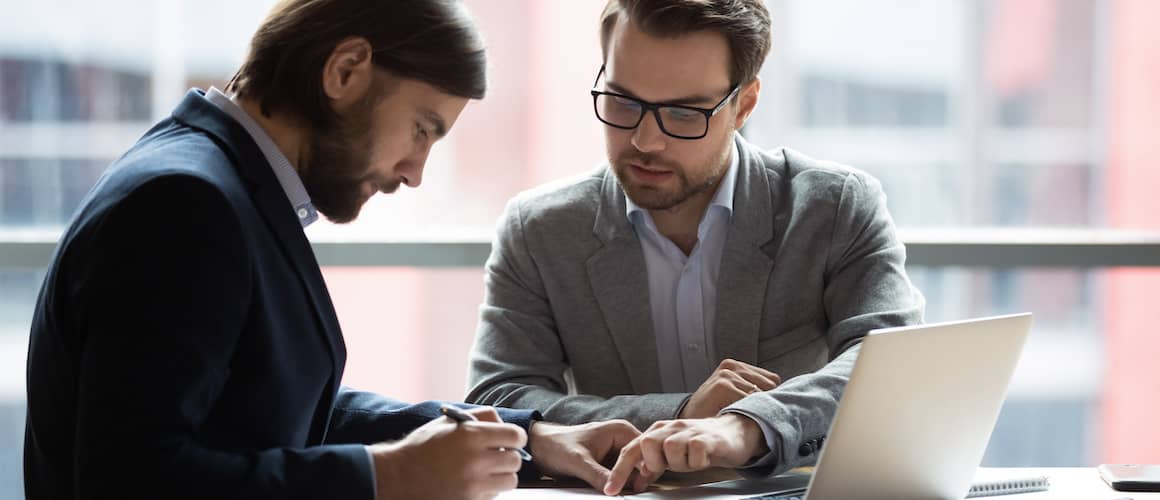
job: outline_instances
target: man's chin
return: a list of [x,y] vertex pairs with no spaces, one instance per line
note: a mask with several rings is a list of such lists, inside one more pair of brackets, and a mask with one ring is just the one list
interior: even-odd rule
[[674,201],[675,196],[671,193],[669,193],[651,186],[630,186],[625,189],[626,194],[631,201],[638,206],[647,210],[666,210],[672,208],[677,205],[680,201]]
[[316,207],[319,213],[329,221],[336,224],[346,224],[356,220],[361,211],[362,203],[349,207],[331,207],[327,209],[320,207]]
[[345,214],[337,216],[324,215],[327,220],[335,224],[344,225],[353,222],[357,219],[357,214]]

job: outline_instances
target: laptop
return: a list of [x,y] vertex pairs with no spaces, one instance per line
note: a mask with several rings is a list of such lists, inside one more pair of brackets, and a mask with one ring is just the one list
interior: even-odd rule
[[1031,327],[1031,313],[946,323],[873,330],[864,340],[807,491],[807,500],[866,498],[917,499],[963,499],[981,461],[1007,391],[1008,385]]
[[961,321],[874,330],[865,338],[813,474],[791,474],[767,479],[730,481],[685,490],[689,498],[799,499],[814,500],[886,499],[961,499],[966,495],[980,463],[1032,323],[1031,313]]

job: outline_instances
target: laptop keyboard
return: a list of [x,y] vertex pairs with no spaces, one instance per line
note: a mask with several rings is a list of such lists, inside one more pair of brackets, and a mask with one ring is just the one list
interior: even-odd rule
[[806,491],[805,487],[793,490],[783,491],[769,493],[755,496],[745,497],[740,500],[804,500]]

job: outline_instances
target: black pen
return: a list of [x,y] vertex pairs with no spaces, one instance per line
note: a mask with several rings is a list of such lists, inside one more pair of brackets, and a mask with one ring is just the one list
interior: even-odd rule
[[[445,404],[441,406],[441,413],[451,419],[459,423],[470,421],[478,421],[478,419],[473,415],[457,407]],[[524,461],[532,461],[532,456],[527,451],[521,448],[516,448],[515,450]],[[501,451],[506,451],[506,448],[500,448]]]

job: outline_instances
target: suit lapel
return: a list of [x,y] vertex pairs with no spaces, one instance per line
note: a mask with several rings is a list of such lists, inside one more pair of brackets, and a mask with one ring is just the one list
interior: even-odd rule
[[[334,373],[328,385],[328,396],[336,393],[338,382],[341,378],[346,352],[339,325],[316,259],[300,224],[294,216],[290,203],[264,155],[243,127],[209,101],[199,91],[191,90],[173,114],[176,119],[192,127],[205,131],[232,157],[240,175],[249,182],[253,202],[275,237],[278,245],[296,273],[303,287],[309,296],[334,368]],[[328,416],[330,398],[325,403]]]
[[611,172],[606,170],[602,186],[601,197],[593,230],[596,236],[604,245],[585,262],[593,293],[598,303],[622,364],[625,368],[634,392],[640,394],[661,391],[660,373],[656,353],[656,340],[651,314],[646,266],[638,238],[627,218],[624,196]]
[[762,249],[773,237],[773,208],[777,200],[766,172],[767,168],[762,154],[738,135],[736,139],[739,153],[739,166],[734,198],[734,208],[722,255],[717,282],[717,309],[715,331],[717,357],[730,358],[750,363],[756,363],[758,342],[769,277],[775,261]]
[[274,185],[262,184],[254,193],[255,204],[274,233],[283,252],[291,263],[312,302],[313,309],[321,325],[330,354],[335,366],[335,378],[331,384],[341,378],[345,357],[345,346],[330,296],[309,242],[305,235],[299,222],[294,218],[290,208],[291,204],[270,170],[269,174]]

